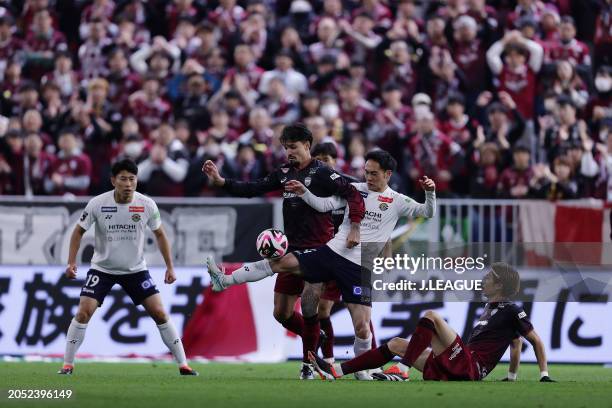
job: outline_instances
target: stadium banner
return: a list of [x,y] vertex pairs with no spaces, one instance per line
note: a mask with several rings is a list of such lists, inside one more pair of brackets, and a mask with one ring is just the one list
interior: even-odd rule
[[[276,362],[291,358],[302,358],[301,340],[288,332],[272,317],[274,278],[235,287],[221,293],[212,293],[205,268],[177,268],[177,281],[170,286],[163,283],[164,268],[150,268],[151,275],[156,282],[165,306],[178,329],[183,331],[183,339],[188,356],[227,361]],[[80,289],[88,269],[81,265],[77,281],[63,278],[63,267],[13,266],[0,266],[0,355],[41,355],[62,357],[64,349],[65,333],[78,305]],[[612,363],[612,321],[601,317],[612,315],[612,302],[568,302],[561,300],[553,302],[524,302],[523,306],[547,348],[549,362]],[[127,295],[117,285],[109,294],[90,322],[79,356],[146,356],[159,357],[167,354],[154,323],[141,307],[135,307]],[[448,302],[438,298],[420,301],[374,302],[372,320],[379,345],[394,337],[408,337],[414,330],[420,315],[429,309],[439,312],[460,335],[467,336],[483,308],[482,302]],[[353,357],[353,331],[349,314],[344,306],[336,305],[331,313],[336,337],[335,356],[340,359]],[[526,270],[520,272],[527,280],[546,285],[546,274]],[[530,345],[525,344],[522,361],[536,361]],[[230,271],[239,265],[226,265]]]
[[[242,262],[260,259],[254,244],[259,233],[266,228],[277,227],[277,204],[274,200],[252,199],[212,199],[189,198],[173,199],[156,199],[161,214],[163,225],[172,245],[176,266],[192,266],[201,265],[206,256],[210,254],[229,262]],[[2,197],[0,201],[0,265],[64,265],[67,259],[70,236],[87,202],[83,199],[68,201],[59,199],[29,200]],[[145,243],[145,259],[148,265],[164,265],[163,260],[152,232],[148,229]],[[93,254],[94,228],[90,228],[83,238],[77,259],[80,263],[88,264]]]
[[[198,352],[197,356],[254,362],[283,361],[286,356],[284,351],[285,331],[272,317],[274,280],[270,279],[240,287],[223,297],[215,296],[209,288],[209,278],[205,268],[176,268],[177,281],[170,285],[163,283],[165,269],[154,267],[149,269],[160,293],[165,307],[178,330],[185,333],[186,352],[192,357],[191,347]],[[80,291],[88,270],[86,266],[79,267],[77,280],[65,279],[63,267],[14,266],[0,266],[0,355],[39,355],[60,357],[64,354],[66,330],[77,310]],[[153,321],[141,306],[136,307],[120,287],[115,285],[89,323],[84,343],[79,350],[79,357],[159,357],[168,354]],[[194,313],[198,304],[204,304],[209,308],[204,315]],[[193,317],[192,332],[185,331],[188,320]],[[212,301],[202,303],[210,294]],[[209,341],[200,345],[202,336]]]

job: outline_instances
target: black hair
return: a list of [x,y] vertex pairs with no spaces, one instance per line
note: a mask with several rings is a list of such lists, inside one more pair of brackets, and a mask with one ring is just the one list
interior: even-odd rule
[[115,177],[122,171],[124,170],[131,174],[138,175],[138,168],[136,164],[132,159],[125,159],[121,160],[114,163],[111,169],[112,176]]
[[296,123],[285,126],[283,129],[280,137],[280,141],[283,145],[287,143],[294,142],[309,142],[312,146],[313,138],[311,131],[302,123]]
[[395,171],[397,164],[397,162],[387,151],[380,149],[374,150],[367,153],[365,157],[365,161],[371,160],[375,161],[379,164],[382,169],[386,171],[390,170],[391,171]]
[[333,159],[337,159],[338,154],[337,153],[337,149],[334,143],[328,142],[324,142],[322,143],[317,143],[312,150],[311,154],[313,157],[318,156],[329,156],[333,158]]

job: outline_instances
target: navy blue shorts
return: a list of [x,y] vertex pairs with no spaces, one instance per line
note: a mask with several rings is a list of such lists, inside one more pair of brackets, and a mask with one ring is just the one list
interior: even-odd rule
[[106,296],[115,284],[119,284],[130,297],[135,305],[139,305],[148,297],[158,293],[155,283],[147,270],[129,274],[119,275],[105,273],[94,269],[90,269],[80,295],[90,297],[96,299],[100,307]]
[[342,295],[342,300],[346,303],[350,303],[361,304],[371,306],[371,293],[370,274],[360,266],[344,258],[332,250],[326,245],[314,249],[302,250],[293,252],[294,256],[298,259],[305,281],[312,283],[335,281]]

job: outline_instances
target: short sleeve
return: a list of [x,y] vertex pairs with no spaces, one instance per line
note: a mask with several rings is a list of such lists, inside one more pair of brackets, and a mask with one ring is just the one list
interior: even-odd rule
[[528,317],[525,311],[520,307],[515,305],[512,308],[512,315],[511,317],[513,326],[520,335],[523,336],[527,335],[529,332],[533,330],[533,326]]
[[84,230],[88,230],[92,225],[95,221],[95,213],[94,215],[95,206],[92,199],[90,200],[81,214],[80,219],[79,217],[78,225],[82,227]]
[[150,208],[151,212],[148,221],[148,225],[151,230],[154,231],[160,228],[162,223],[161,220],[161,216],[158,208],[155,202],[151,200],[150,204],[151,210]]

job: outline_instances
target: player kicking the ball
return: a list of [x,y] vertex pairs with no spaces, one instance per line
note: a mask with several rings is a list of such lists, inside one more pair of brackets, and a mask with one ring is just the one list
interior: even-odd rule
[[[208,258],[207,263],[214,290],[221,291],[232,285],[261,280],[276,273],[303,276],[305,281],[316,283],[335,280],[352,318],[355,334],[354,352],[358,356],[371,349],[371,335],[370,328],[371,302],[369,295],[371,288],[369,280],[364,278],[361,266],[361,244],[354,246],[348,245],[350,238],[349,233],[353,227],[347,213],[337,234],[327,244],[314,249],[292,252],[277,260],[265,260],[246,264],[229,275],[225,275],[214,262],[212,258]],[[435,183],[425,176],[420,183],[426,191],[426,203],[420,204],[407,197],[392,190],[387,184],[397,163],[387,151],[378,150],[367,153],[365,167],[366,183],[352,183],[364,198],[365,208],[365,216],[359,228],[362,243],[381,243],[385,246],[400,216],[415,216],[432,217],[435,212]],[[301,197],[305,202],[318,211],[325,212],[346,206],[346,201],[337,196],[323,198],[315,196],[296,179],[285,183],[285,189]]]
[[136,191],[138,167],[133,161],[126,159],[113,164],[111,181],[115,189],[91,199],[84,210],[71,236],[66,276],[70,279],[75,279],[77,275],[77,254],[82,237],[91,226],[95,223],[95,247],[90,269],[81,292],[78,310],[68,329],[63,367],[57,374],[73,374],[75,354],[83,341],[88,323],[94,313],[114,285],[119,284],[131,298],[135,305],[141,304],[156,323],[164,343],[169,349],[178,363],[180,375],[199,375],[196,371],[189,367],[180,337],[162,304],[161,297],[149,273],[143,255],[146,226],[154,232],[166,265],[165,284],[171,284],[176,280],[172,260],[170,245],[161,223],[160,213],[154,201]]
[[[377,380],[406,381],[409,377],[408,371],[411,366],[422,372],[424,380],[463,380],[476,381],[484,379],[495,367],[509,346],[514,343],[518,347],[517,339],[521,336],[527,339],[533,346],[539,367],[542,382],[551,382],[548,371],[544,345],[523,310],[509,300],[518,293],[520,281],[518,272],[505,263],[494,263],[483,279],[483,293],[488,301],[466,345],[465,343],[438,313],[428,310],[419,321],[416,329],[410,339],[394,338],[380,347],[342,364],[329,364],[311,352],[310,358],[315,368],[322,378],[332,380],[357,371],[382,366],[398,355],[402,358],[401,362],[383,373],[373,374]],[[520,351],[511,353],[512,357],[511,367],[518,367]],[[516,380],[516,372],[508,375],[508,380]]]

